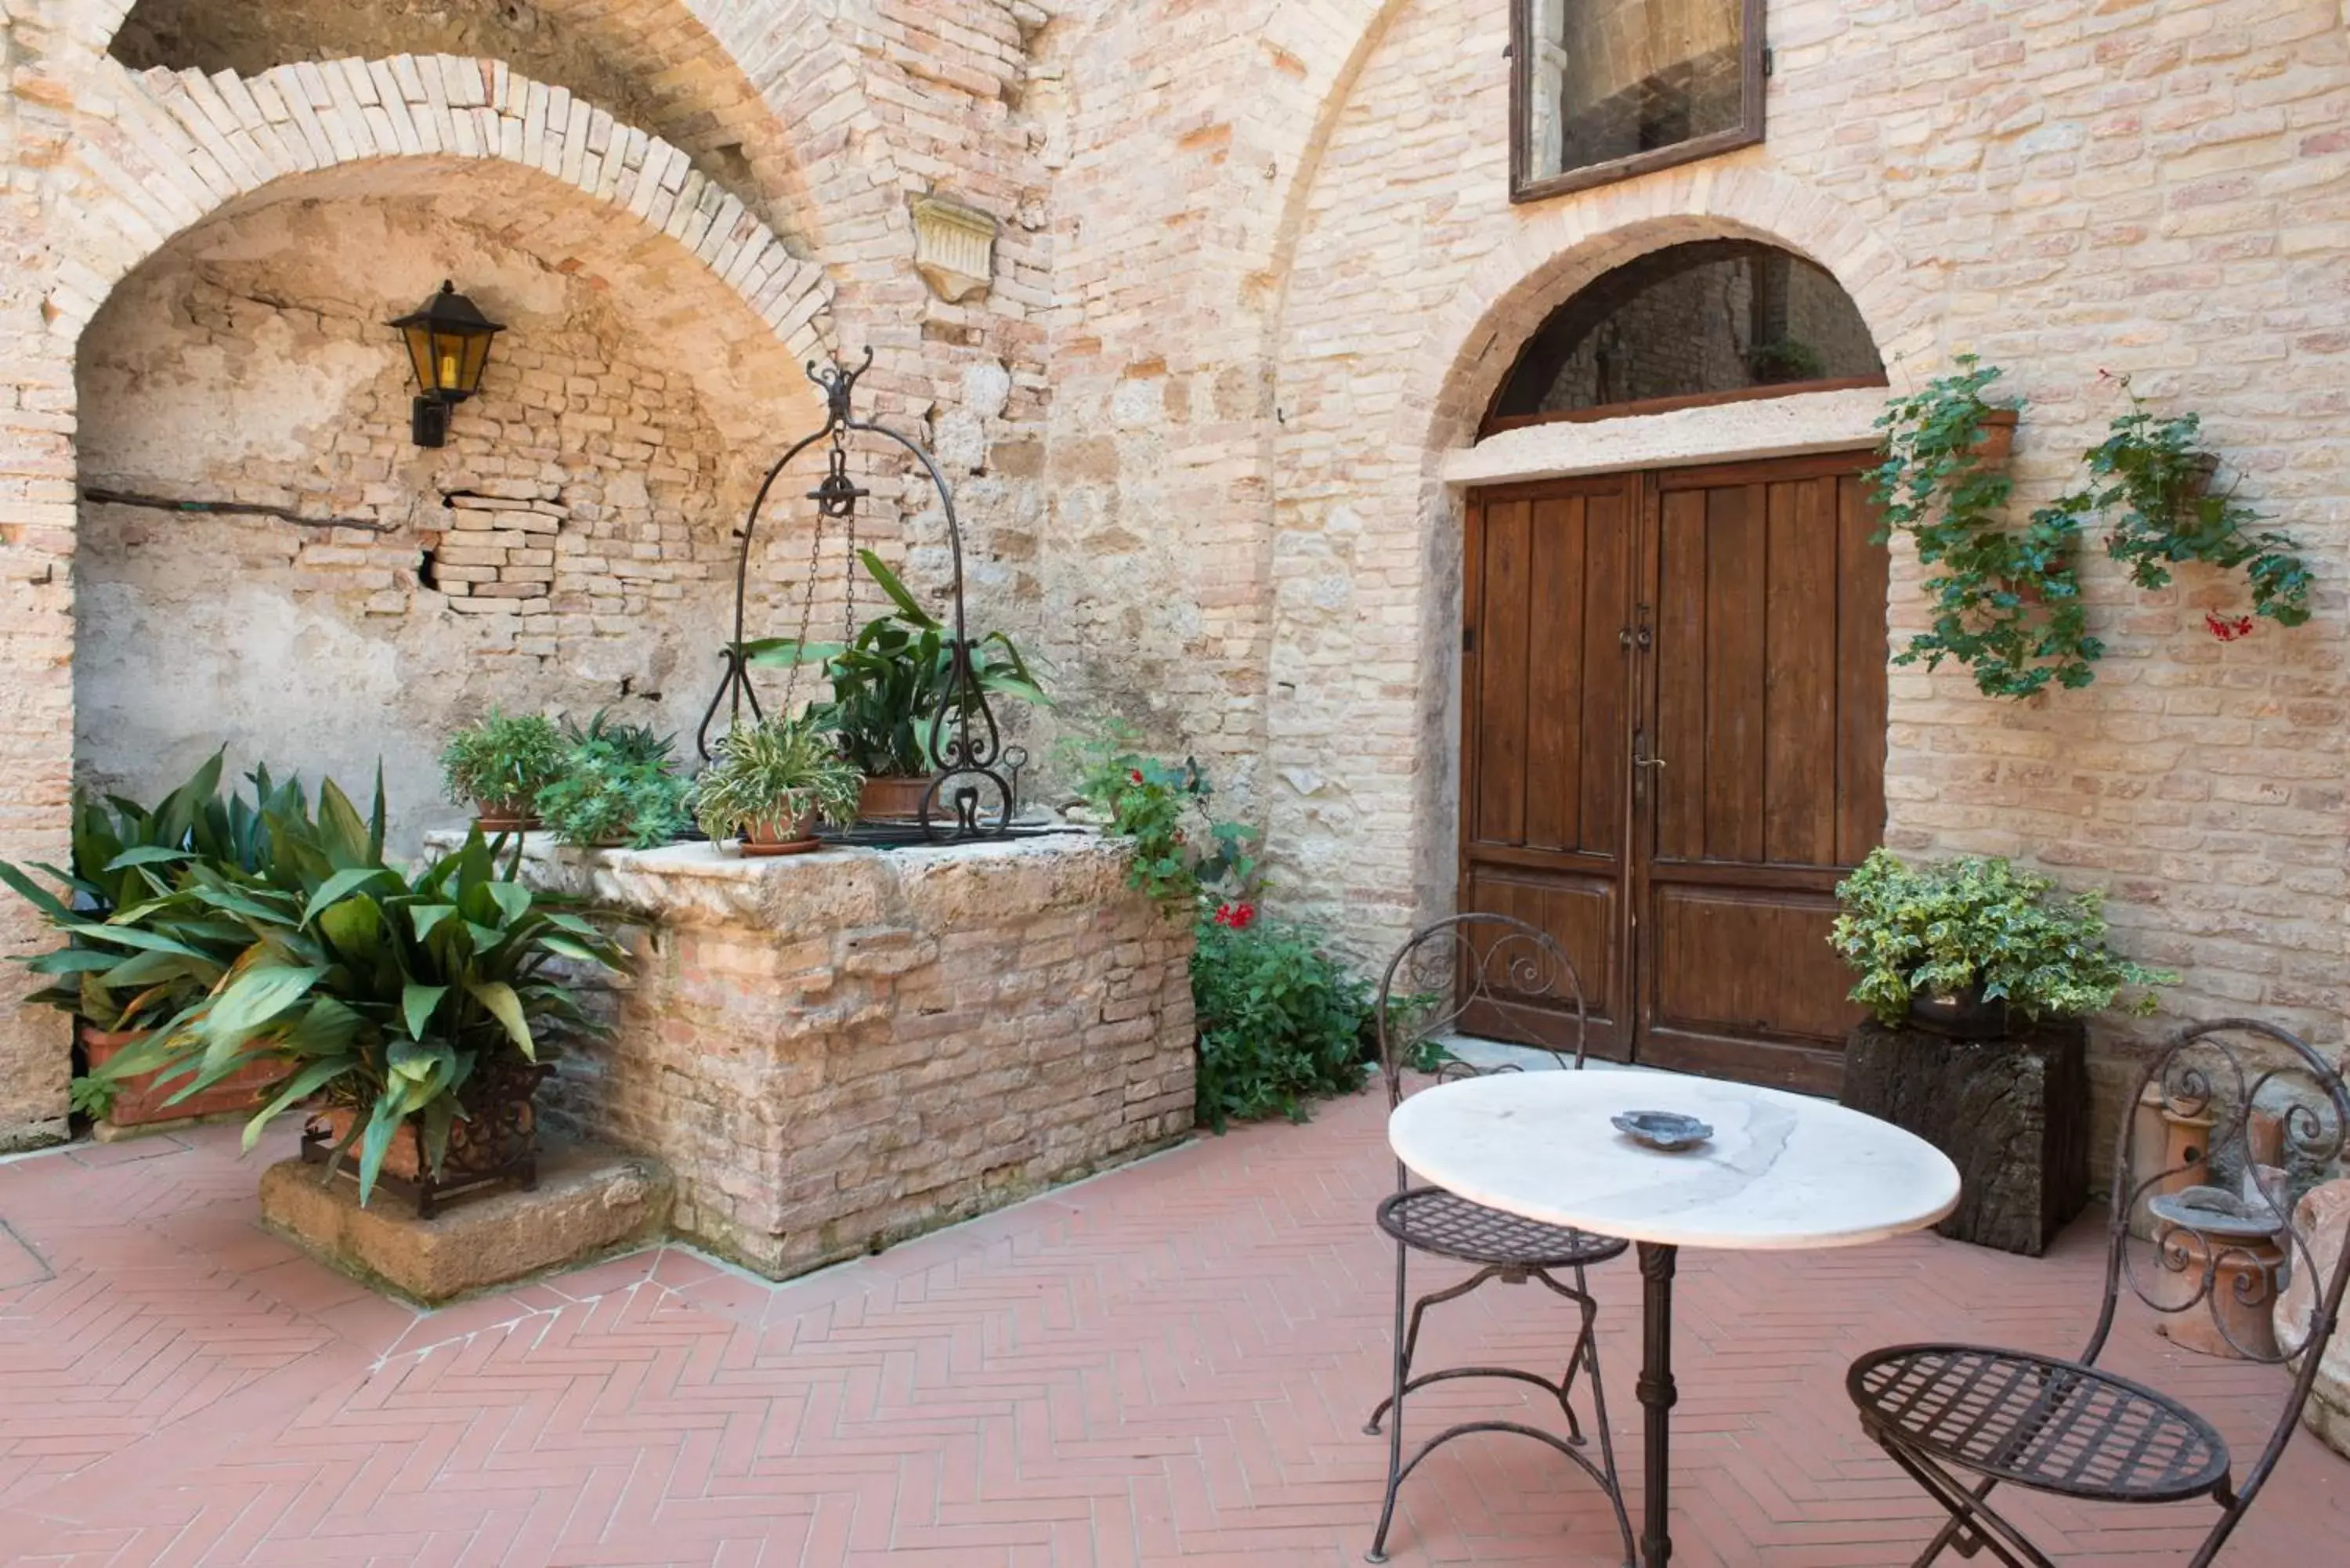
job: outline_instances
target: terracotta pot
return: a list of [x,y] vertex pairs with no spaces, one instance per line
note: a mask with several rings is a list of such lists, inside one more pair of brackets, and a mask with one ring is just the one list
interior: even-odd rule
[[1981,1040],[1998,1038],[2007,1034],[2010,1027],[2009,1008],[2003,1000],[1985,1001],[1979,987],[1970,987],[1955,996],[1933,997],[1913,992],[1909,1004],[1909,1019],[1919,1030],[1954,1039]]
[[879,823],[910,823],[918,821],[931,783],[931,775],[870,777],[865,780],[860,789],[858,815],[861,821]]
[[[198,1116],[250,1112],[258,1109],[262,1093],[281,1082],[290,1071],[285,1062],[261,1057],[202,1092],[172,1104],[172,1096],[188,1080],[183,1075],[165,1085],[153,1073],[123,1080],[105,1120],[119,1127],[173,1122]],[[118,1054],[149,1037],[146,1031],[106,1032],[84,1021],[78,1026],[89,1072],[95,1072]]]
[[1982,434],[1971,452],[1978,461],[1987,463],[2002,463],[2011,456],[2019,416],[2014,409],[1994,409],[1988,411],[1983,420]]
[[476,823],[485,834],[525,832],[539,829],[544,824],[525,806],[511,801],[476,801]]
[[816,835],[816,815],[810,811],[788,825],[774,817],[744,824],[738,846],[742,856],[756,857],[807,853],[822,847]]

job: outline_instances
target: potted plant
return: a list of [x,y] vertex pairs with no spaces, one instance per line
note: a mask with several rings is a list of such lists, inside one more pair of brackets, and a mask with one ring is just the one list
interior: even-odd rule
[[229,917],[247,936],[219,981],[104,1070],[107,1076],[152,1070],[188,1075],[198,1093],[256,1054],[276,1061],[284,1081],[245,1127],[246,1148],[279,1114],[318,1098],[306,1142],[329,1147],[328,1168],[354,1168],[363,1205],[386,1170],[445,1184],[505,1173],[528,1158],[536,1125],[528,1101],[544,1072],[549,1027],[590,1028],[559,966],[566,961],[617,969],[625,961],[615,942],[580,912],[503,874],[478,828],[460,848],[410,875],[382,859],[383,799],[364,821],[332,784],[322,784],[316,823],[272,815],[268,861],[255,872],[194,875],[167,898],[190,921]]
[[856,820],[861,776],[842,756],[837,738],[818,715],[810,714],[793,719],[775,719],[732,730],[717,742],[711,763],[695,777],[689,804],[699,827],[713,843],[739,835],[741,853],[753,857],[807,852],[819,846],[814,830],[818,820],[843,825]]
[[1847,1037],[1842,1102],[1910,1130],[1939,1147],[1961,1168],[1961,1208],[1941,1227],[1945,1235],[2036,1255],[2087,1199],[2086,1016],[2111,1009],[2150,1014],[2156,1006],[2150,987],[2175,981],[2175,975],[2140,966],[2109,949],[2099,894],[2062,895],[2051,879],[1997,858],[1965,857],[1914,867],[1879,848],[1836,888],[1841,909],[1829,940],[1858,977],[1849,995],[1875,1015]]
[[[772,666],[822,664],[831,680],[832,699],[812,710],[832,728],[844,758],[865,777],[857,816],[868,821],[908,821],[919,818],[935,771],[930,739],[934,720],[951,725],[955,718],[955,649],[950,630],[920,607],[901,581],[871,551],[861,551],[859,560],[893,605],[889,612],[868,622],[847,645],[806,642],[795,638],[762,639],[744,645],[748,662]],[[1018,648],[1001,631],[971,640],[970,658],[980,691],[1040,704],[1049,701]],[[962,706],[972,707],[974,700],[965,691]]]
[[566,754],[564,737],[553,722],[540,715],[507,715],[494,708],[482,720],[453,735],[440,755],[449,795],[454,803],[473,805],[480,826],[488,832],[519,831],[537,826],[537,797],[541,789],[560,776]]
[[268,859],[270,816],[308,817],[298,782],[275,783],[265,766],[250,774],[255,798],[219,789],[224,756],[217,753],[151,809],[119,796],[78,798],[74,814],[71,870],[37,867],[60,885],[54,893],[16,867],[0,862],[0,879],[30,902],[64,941],[53,950],[18,959],[47,982],[29,998],[73,1015],[84,1073],[78,1077],[75,1107],[119,1129],[251,1110],[257,1094],[283,1077],[282,1065],[268,1060],[247,1061],[197,1093],[182,1075],[102,1075],[109,1065],[217,982],[245,942],[244,928],[215,914],[195,914],[170,900],[173,890],[196,873],[253,873]]
[[684,806],[689,783],[670,771],[667,763],[674,741],[640,726],[604,726],[600,713],[586,732],[576,731],[560,775],[539,790],[536,806],[547,827],[566,843],[584,846],[653,848],[677,838],[689,821]]

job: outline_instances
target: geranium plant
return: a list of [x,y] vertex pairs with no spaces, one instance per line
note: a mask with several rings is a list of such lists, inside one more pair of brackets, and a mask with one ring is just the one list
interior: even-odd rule
[[1829,940],[1859,977],[1849,995],[1889,1025],[1907,1018],[1913,996],[1944,999],[1978,995],[2034,1018],[2081,1016],[2116,1007],[2144,1015],[2157,1008],[2150,988],[2177,981],[2177,974],[2139,966],[2108,949],[2101,896],[2093,891],[2064,896],[2045,876],[2017,869],[2003,858],[1963,857],[1912,867],[1880,847],[1835,889],[1841,909]]
[[[2100,376],[2120,385],[2131,402],[2128,410],[2113,420],[2106,440],[2084,455],[2097,486],[2083,493],[2085,505],[2112,517],[2106,546],[2140,588],[2159,589],[2172,582],[2172,566],[2195,560],[2222,570],[2243,569],[2250,585],[2253,615],[2290,628],[2309,619],[2312,576],[2290,536],[2261,525],[2267,520],[2227,493],[2212,493],[2210,483],[2218,460],[2202,448],[2200,417],[2193,412],[2159,420],[2138,400],[2126,377]],[[2235,640],[2251,631],[2250,619],[2213,615],[2205,618],[2220,640]]]

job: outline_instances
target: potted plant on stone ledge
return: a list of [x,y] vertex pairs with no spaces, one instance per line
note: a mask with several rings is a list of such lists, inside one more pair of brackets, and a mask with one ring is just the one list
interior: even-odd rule
[[697,824],[713,844],[740,836],[740,854],[755,857],[804,853],[821,846],[815,831],[819,821],[842,826],[855,821],[862,777],[841,755],[837,737],[816,714],[788,719],[774,719],[732,730],[714,746],[711,762],[694,779],[689,803]]
[[267,858],[254,873],[193,877],[165,899],[185,921],[226,920],[246,938],[216,983],[92,1077],[160,1071],[202,1092],[256,1056],[275,1063],[283,1082],[245,1127],[246,1148],[279,1114],[316,1100],[304,1141],[304,1155],[357,1177],[362,1205],[386,1174],[414,1183],[421,1215],[452,1190],[501,1179],[531,1180],[536,1151],[533,1096],[546,1072],[549,1029],[589,1029],[561,966],[567,962],[619,970],[625,961],[616,943],[581,913],[502,874],[478,829],[458,848],[411,875],[384,862],[382,793],[365,820],[331,783],[322,784],[315,824],[271,814]]
[[552,721],[539,715],[507,715],[494,708],[483,719],[452,735],[440,756],[449,795],[455,804],[473,805],[481,828],[491,833],[522,831],[540,826],[537,815],[539,791],[561,776],[567,754],[566,740]]
[[1859,977],[1849,995],[1876,1015],[1853,1032],[1846,1049],[1842,1103],[1913,1131],[1947,1153],[1962,1173],[1961,1206],[1939,1229],[1953,1238],[2036,1256],[2087,1201],[2086,1017],[2112,1008],[2147,1015],[2156,1010],[2150,987],[2175,982],[2177,975],[2142,967],[2110,950],[2099,894],[2062,895],[2051,879],[1991,857],[1964,857],[1912,867],[1880,848],[1836,888],[1841,909],[1829,940]]
[[671,771],[675,740],[646,726],[612,723],[599,711],[584,732],[573,726],[560,775],[538,790],[536,805],[546,826],[564,843],[584,847],[657,848],[677,838],[690,821],[684,806],[691,783]]
[[[861,821],[910,822],[919,818],[934,774],[930,747],[932,722],[949,704],[954,683],[952,639],[946,627],[922,608],[899,577],[869,550],[858,552],[866,570],[891,601],[892,610],[866,623],[847,645],[816,643],[789,638],[763,639],[744,645],[747,662],[770,666],[823,664],[832,685],[832,699],[812,710],[836,732],[842,754],[865,778],[857,815]],[[982,691],[1042,705],[1049,701],[1025,659],[1009,637],[999,631],[972,639],[973,670]]]

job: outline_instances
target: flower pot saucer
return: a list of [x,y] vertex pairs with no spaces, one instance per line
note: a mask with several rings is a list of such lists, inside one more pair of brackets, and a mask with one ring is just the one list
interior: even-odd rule
[[1611,1125],[1640,1146],[1662,1152],[1683,1152],[1701,1146],[1712,1137],[1714,1129],[1707,1123],[1679,1113],[1648,1110],[1633,1110],[1611,1116]]

